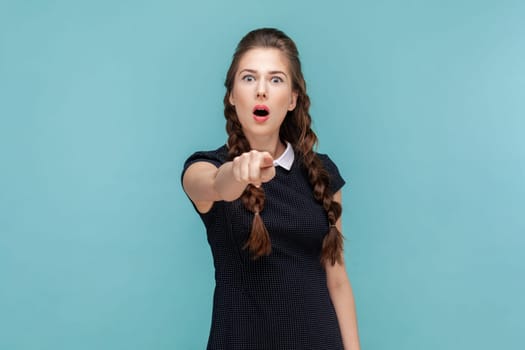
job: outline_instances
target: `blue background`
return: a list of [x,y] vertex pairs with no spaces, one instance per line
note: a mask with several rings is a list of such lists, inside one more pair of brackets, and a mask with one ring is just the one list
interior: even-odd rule
[[294,38],[300,50],[311,98],[314,127],[320,138],[320,151],[331,155],[349,183],[344,189],[344,228],[348,269],[356,294],[362,349],[522,349],[524,325],[525,249],[525,2],[517,0],[455,1],[246,1],[2,1],[0,7],[0,349],[204,349],[209,329],[213,283],[212,261],[203,226],[180,187],[180,173],[184,159],[194,150],[215,148],[226,141],[222,111],[223,80],[236,43],[249,30],[264,26],[277,26]]

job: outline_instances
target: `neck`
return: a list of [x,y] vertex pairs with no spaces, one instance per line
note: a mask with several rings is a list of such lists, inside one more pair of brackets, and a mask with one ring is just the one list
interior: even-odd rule
[[263,140],[259,139],[255,140],[251,139],[248,140],[251,148],[258,151],[265,151],[271,154],[271,155],[275,160],[286,150],[286,145],[282,143],[278,136],[277,138]]

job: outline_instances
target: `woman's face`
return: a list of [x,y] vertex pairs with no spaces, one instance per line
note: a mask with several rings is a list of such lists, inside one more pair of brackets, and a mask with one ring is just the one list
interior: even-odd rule
[[273,48],[255,48],[246,52],[240,59],[238,69],[235,75],[233,87],[228,100],[235,107],[237,115],[248,141],[263,137],[273,139],[278,136],[280,127],[287,113],[296,107],[297,93],[292,90],[292,78],[290,73],[288,59],[280,50]]

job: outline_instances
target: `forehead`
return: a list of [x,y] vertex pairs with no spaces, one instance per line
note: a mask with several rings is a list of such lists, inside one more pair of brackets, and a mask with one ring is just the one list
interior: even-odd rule
[[238,72],[244,69],[248,69],[260,71],[274,71],[279,70],[288,74],[289,70],[289,61],[286,55],[281,50],[274,48],[253,48],[244,53],[239,62]]

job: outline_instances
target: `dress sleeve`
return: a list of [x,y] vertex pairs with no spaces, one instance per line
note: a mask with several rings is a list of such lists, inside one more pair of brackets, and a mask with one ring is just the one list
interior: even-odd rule
[[330,188],[333,193],[337,192],[344,186],[346,182],[341,175],[335,163],[330,159],[328,155],[322,154],[318,154],[320,158],[323,163],[323,165],[328,172],[330,177]]
[[225,146],[224,146],[212,151],[199,151],[194,153],[187,158],[184,164],[181,176],[181,181],[182,181],[184,174],[188,167],[194,163],[203,161],[208,162],[216,166],[216,167],[220,167],[226,161],[227,155],[227,150]]

